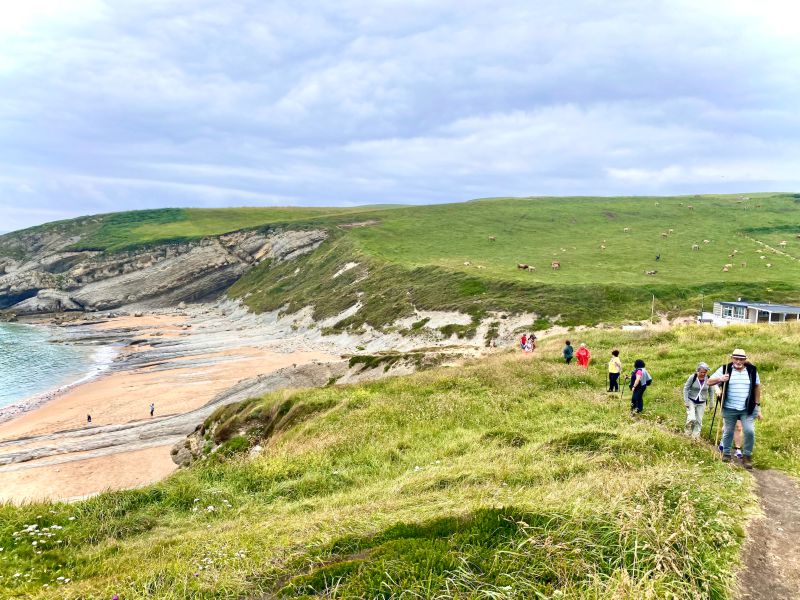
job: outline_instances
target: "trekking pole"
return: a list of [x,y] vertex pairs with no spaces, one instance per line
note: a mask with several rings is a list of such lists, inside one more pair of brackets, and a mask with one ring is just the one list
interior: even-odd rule
[[720,403],[720,399],[715,396],[714,410],[712,414],[712,418],[710,423],[708,437],[709,441],[713,441],[713,429],[718,407]]
[[[709,430],[709,441],[712,441],[714,420],[716,416],[718,407],[722,404],[725,396],[726,387],[728,382],[727,381],[722,383],[722,391],[720,397],[716,399],[714,412]],[[718,433],[714,442],[714,448],[718,449],[721,432],[721,428],[723,420],[722,415],[720,415],[720,420],[718,428]],[[727,374],[723,365],[723,375]]]

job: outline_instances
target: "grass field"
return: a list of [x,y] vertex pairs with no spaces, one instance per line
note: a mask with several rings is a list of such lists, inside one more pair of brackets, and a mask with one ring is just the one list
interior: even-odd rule
[[[214,434],[227,439],[222,451],[160,483],[147,488],[104,495],[72,505],[50,504],[0,508],[0,588],[4,597],[63,598],[273,598],[729,598],[745,523],[754,506],[750,475],[722,464],[707,444],[691,442],[681,434],[684,412],[678,389],[699,360],[722,363],[735,345],[744,347],[762,371],[765,418],[758,426],[755,463],[800,475],[800,460],[795,438],[800,412],[800,327],[759,326],[718,329],[693,326],[662,332],[590,331],[572,339],[589,343],[595,358],[588,372],[560,363],[561,337],[544,340],[532,358],[510,351],[459,368],[442,368],[368,384],[272,394],[220,412]],[[626,368],[641,356],[656,380],[645,396],[645,413],[634,421],[628,417],[627,401],[605,393],[605,358],[613,347],[620,348]],[[257,458],[247,458],[247,449],[258,442],[264,448]]]
[[[317,252],[285,265],[261,264],[229,291],[257,311],[314,305],[317,318],[329,318],[360,301],[364,305],[357,314],[334,328],[370,326],[382,328],[418,309],[452,309],[472,314],[476,323],[491,311],[534,312],[546,320],[568,325],[648,319],[652,311],[669,316],[697,314],[703,299],[709,309],[714,300],[741,297],[757,301],[800,302],[800,194],[772,194],[718,196],[609,198],[502,198],[433,206],[325,208],[170,209],[110,214],[44,225],[83,235],[74,249],[103,249],[110,252],[156,243],[174,243],[246,228],[327,228],[331,235]],[[358,262],[360,266],[335,279],[337,271],[347,262]],[[343,223],[373,221],[372,227],[340,228]],[[517,269],[520,262],[535,267],[535,271]],[[16,234],[0,237],[0,253],[6,241]],[[459,332],[468,335],[474,331],[474,324]],[[560,270],[550,269],[553,260],[560,261]]]
[[[547,319],[568,325],[604,322],[616,323],[649,318],[652,312],[670,316],[697,314],[703,301],[709,310],[716,299],[744,298],[786,303],[800,300],[800,239],[791,234],[800,216],[800,200],[790,195],[772,195],[740,201],[738,196],[688,198],[552,198],[483,200],[460,204],[397,208],[381,215],[379,224],[338,234],[322,250],[291,265],[264,265],[253,270],[230,290],[231,296],[240,297],[255,311],[314,305],[318,319],[331,317],[359,301],[364,305],[357,314],[336,327],[384,326],[419,309],[456,309],[473,315],[477,321],[492,311],[535,312]],[[353,260],[360,264],[342,277],[333,278],[342,265]],[[535,266],[535,271],[517,269],[519,262]],[[561,262],[558,271],[549,268],[553,259]]]

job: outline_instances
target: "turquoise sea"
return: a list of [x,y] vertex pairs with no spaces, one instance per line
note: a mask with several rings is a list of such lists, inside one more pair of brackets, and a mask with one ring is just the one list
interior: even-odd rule
[[0,323],[0,409],[35,395],[91,377],[108,366],[113,358],[114,350],[108,347],[77,344],[70,341],[70,333],[56,327]]

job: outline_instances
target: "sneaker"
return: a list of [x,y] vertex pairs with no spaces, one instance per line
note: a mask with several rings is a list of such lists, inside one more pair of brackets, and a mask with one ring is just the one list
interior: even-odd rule
[[718,447],[719,452],[722,453],[723,453],[723,444],[720,443]]
[[728,454],[723,454],[722,458],[722,462],[725,463],[730,463],[732,459],[731,460],[731,456]]
[[742,459],[742,465],[745,469],[749,470],[753,470],[752,460],[751,456],[743,456]]
[[735,451],[735,455],[737,459],[741,459],[744,457],[740,448],[736,448]]

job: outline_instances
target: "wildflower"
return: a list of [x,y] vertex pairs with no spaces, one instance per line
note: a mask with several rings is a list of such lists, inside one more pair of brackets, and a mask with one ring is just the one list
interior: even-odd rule
[[112,600],[119,600],[119,598],[118,594],[114,594],[112,598]]

